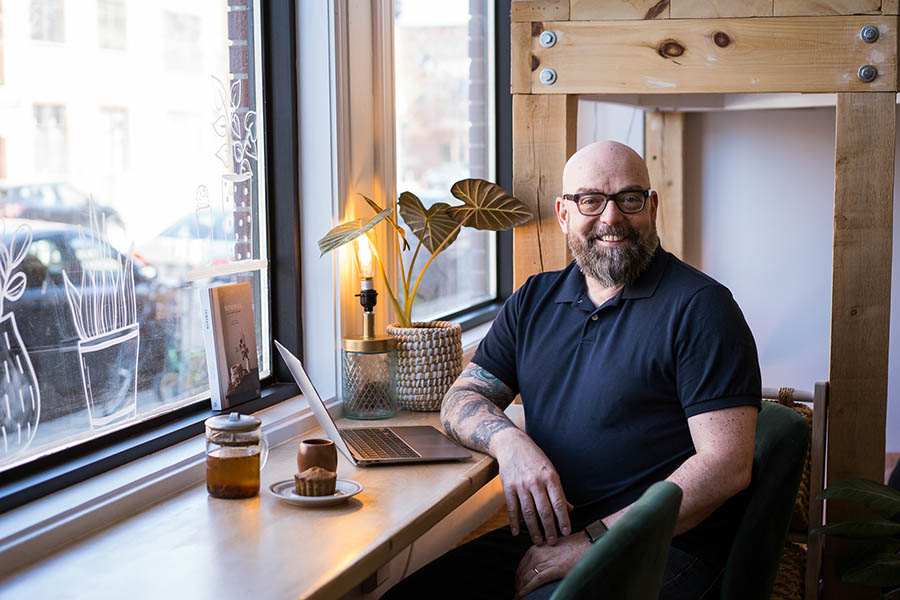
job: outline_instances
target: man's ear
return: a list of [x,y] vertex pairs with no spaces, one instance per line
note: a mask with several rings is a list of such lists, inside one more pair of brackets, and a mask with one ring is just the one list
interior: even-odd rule
[[559,224],[563,233],[567,235],[568,221],[567,223],[568,215],[568,211],[566,203],[562,197],[558,196],[556,200],[555,208]]
[[651,213],[651,219],[655,222],[658,211],[659,199],[657,192],[654,190],[652,190],[649,198]]

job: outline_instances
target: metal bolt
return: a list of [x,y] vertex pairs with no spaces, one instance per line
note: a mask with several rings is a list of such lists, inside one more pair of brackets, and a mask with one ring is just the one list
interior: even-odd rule
[[864,42],[869,43],[874,43],[879,37],[879,31],[876,26],[871,25],[867,25],[862,28],[860,32],[860,37]]
[[540,73],[540,80],[543,84],[547,85],[551,85],[555,82],[557,78],[557,74],[555,70],[551,68],[543,68]]
[[[557,40],[557,35],[552,31],[547,30],[542,32],[539,39],[541,46],[548,48],[552,47],[556,44]],[[877,31],[876,36],[877,38]]]
[[858,73],[858,78],[861,82],[866,83],[872,82],[876,78],[878,74],[877,70],[874,66],[870,65],[864,65],[859,68]]

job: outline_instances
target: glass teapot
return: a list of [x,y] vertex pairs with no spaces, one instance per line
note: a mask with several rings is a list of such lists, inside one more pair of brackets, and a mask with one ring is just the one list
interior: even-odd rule
[[206,441],[206,480],[208,493],[213,497],[230,499],[251,497],[258,495],[260,484],[260,471],[265,465],[268,453],[268,443],[261,429],[261,420],[255,417],[232,412],[231,414],[212,417],[205,421]]

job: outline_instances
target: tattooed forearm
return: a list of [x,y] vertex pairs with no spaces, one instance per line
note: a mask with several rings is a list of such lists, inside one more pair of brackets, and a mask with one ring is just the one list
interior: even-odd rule
[[472,443],[486,450],[490,449],[490,442],[493,436],[498,432],[514,425],[509,420],[503,419],[492,419],[490,420],[484,420],[479,423],[472,434],[471,439]]
[[512,391],[503,382],[488,371],[471,362],[464,370],[454,386],[454,390],[472,392],[482,396],[501,408],[505,408],[513,399]]
[[491,373],[474,363],[469,364],[445,396],[441,411],[441,423],[445,431],[459,442],[478,450],[487,450],[492,435],[504,427],[496,426],[497,421],[513,426],[502,410],[511,403],[514,396],[512,390]]

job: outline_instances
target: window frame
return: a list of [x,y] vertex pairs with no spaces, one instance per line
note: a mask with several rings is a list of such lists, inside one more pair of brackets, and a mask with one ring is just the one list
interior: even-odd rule
[[[512,95],[505,92],[510,89],[510,20],[511,0],[495,0],[491,24],[493,28],[493,51],[488,53],[493,63],[493,122],[494,126],[493,155],[495,182],[512,194]],[[434,319],[455,322],[465,331],[492,321],[506,300],[513,293],[513,230],[495,232],[496,238],[495,269],[496,277],[496,293],[494,298],[475,303],[457,311],[439,316]],[[392,180],[397,176],[393,172]],[[393,72],[390,77],[393,82]]]
[[[273,337],[302,357],[303,327],[295,309],[301,302],[298,153],[297,77],[296,12],[293,0],[271,0],[260,3],[261,40],[264,102],[268,114],[279,114],[279,119],[265,118],[267,161],[265,167],[268,221],[270,295],[268,299]],[[3,483],[0,487],[0,514],[203,433],[205,419],[220,412],[211,410],[207,399],[166,413],[57,451],[3,471]],[[263,388],[261,397],[232,409],[242,413],[256,412],[298,395],[299,391],[286,367],[273,358],[272,374],[261,382]],[[270,344],[269,353],[274,357],[274,347]]]

